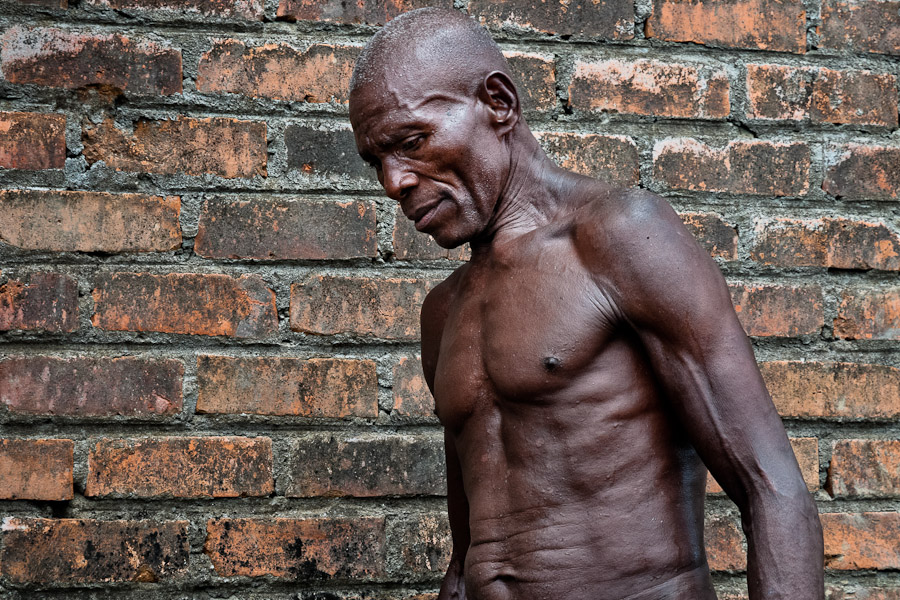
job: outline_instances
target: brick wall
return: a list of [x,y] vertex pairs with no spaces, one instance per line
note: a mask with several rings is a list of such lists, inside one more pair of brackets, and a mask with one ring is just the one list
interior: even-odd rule
[[[465,258],[465,251],[443,251],[411,229],[356,156],[346,116],[347,80],[360,45],[387,19],[425,0],[26,0],[0,2],[0,508],[0,599],[125,598],[432,599],[447,553],[440,439],[417,359],[417,308],[428,289]],[[565,0],[456,0],[455,5],[487,23],[509,56],[533,127],[550,153],[565,166],[628,186],[638,185],[666,196],[721,266],[823,518],[830,600],[900,600],[900,160],[897,83],[900,76],[900,3],[896,0]],[[717,587],[731,600],[742,597],[745,554],[734,507],[711,482],[707,539]]]

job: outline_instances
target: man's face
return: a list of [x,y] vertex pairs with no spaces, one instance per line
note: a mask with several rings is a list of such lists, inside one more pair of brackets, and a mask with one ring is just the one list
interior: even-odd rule
[[477,97],[433,90],[425,92],[402,82],[380,81],[356,89],[350,98],[350,116],[360,156],[376,169],[379,181],[389,197],[398,201],[406,217],[414,221],[417,230],[430,234],[441,247],[453,248],[474,238],[488,225],[508,171],[509,160],[506,148],[493,127],[486,107]]

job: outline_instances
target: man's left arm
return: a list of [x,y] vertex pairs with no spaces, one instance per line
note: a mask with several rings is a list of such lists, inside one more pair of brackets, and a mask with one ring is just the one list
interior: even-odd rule
[[649,193],[632,192],[626,208],[601,227],[595,251],[616,253],[603,258],[602,264],[615,266],[595,275],[604,288],[612,291],[615,302],[644,344],[654,371],[690,439],[708,469],[739,508],[748,544],[748,585],[751,600],[820,600],[824,597],[822,532],[815,504],[806,487],[780,419],[762,380],[748,339],[735,314],[727,286],[714,260],[700,247],[665,201]]

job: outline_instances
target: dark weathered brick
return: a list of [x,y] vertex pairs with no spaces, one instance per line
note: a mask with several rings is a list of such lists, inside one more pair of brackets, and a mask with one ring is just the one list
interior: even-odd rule
[[764,336],[791,337],[814,334],[820,331],[824,324],[824,302],[821,289],[815,286],[747,285],[730,285],[735,310],[748,336]]
[[212,519],[207,524],[207,535],[204,551],[210,558],[218,575],[226,577],[243,576],[256,577],[267,576],[306,582],[333,579],[369,579],[383,575],[385,568],[385,523],[382,517],[356,517],[352,518],[319,518],[299,519],[277,518],[243,519]]
[[353,436],[326,434],[308,434],[294,440],[289,455],[289,474],[285,495],[291,497],[340,496],[369,497],[388,496],[441,495],[446,493],[444,474],[444,453],[442,437],[431,435],[409,435]]
[[572,133],[538,132],[537,137],[543,149],[560,167],[581,174],[597,178],[618,186],[629,187],[636,186],[640,180],[638,149],[632,138],[627,136]]
[[866,498],[900,497],[900,440],[858,439],[836,441],[832,443],[832,459],[829,467],[827,487],[830,494],[835,497]]
[[730,114],[728,76],[724,70],[692,64],[664,62],[644,59],[628,61],[617,59],[595,62],[576,61],[574,73],[568,90],[570,106],[581,111],[620,113],[661,117],[717,119],[726,118]]
[[33,84],[71,89],[99,86],[138,95],[169,95],[182,92],[182,71],[180,51],[146,40],[134,39],[116,34],[98,34],[80,33],[54,28],[29,28],[16,26],[7,30],[1,39],[0,60],[3,74],[7,81],[18,84]]
[[278,320],[275,305],[275,294],[257,274],[236,277],[218,274],[175,273],[166,275],[120,272],[98,274],[93,295],[95,306],[92,325],[103,329],[121,331],[152,331],[198,335],[219,335],[249,338],[266,336],[277,330]]
[[600,3],[586,0],[547,2],[535,0],[471,0],[468,5],[468,12],[482,23],[490,27],[513,26],[519,28],[546,33],[615,40],[631,39],[634,35],[634,4],[628,0],[608,0]]
[[127,496],[148,497],[209,498],[270,495],[274,491],[272,442],[270,438],[228,437],[174,437],[127,439],[99,439],[90,449],[85,497],[122,497]]
[[345,23],[363,23],[377,25],[383,24],[402,13],[429,6],[453,8],[453,0],[391,0],[386,2],[381,0],[359,0],[355,2],[348,2],[340,0],[280,0],[277,12],[278,18],[294,21],[299,20]]
[[131,12],[136,11],[149,11],[153,10],[171,13],[178,15],[195,13],[199,15],[238,18],[253,21],[261,21],[264,17],[264,0],[86,0],[86,3],[101,7]]
[[244,258],[276,260],[344,259],[362,257],[374,257],[377,253],[375,204],[370,201],[321,201],[273,198],[260,198],[233,201],[222,198],[214,198],[204,202],[194,247],[198,255],[211,258]]
[[900,536],[900,514],[893,512],[864,512],[862,513],[821,513],[820,518],[823,526],[825,553],[825,568],[842,571],[863,569],[886,570],[900,570],[900,546],[896,543]]
[[395,365],[393,369],[393,414],[406,417],[434,417],[434,400],[428,388],[422,372],[421,358],[417,357],[402,357]]
[[436,514],[430,513],[395,520],[388,529],[388,537],[389,547],[396,550],[399,555],[398,574],[407,576],[442,575],[447,569],[452,548],[452,542],[448,520],[446,514]]
[[744,547],[744,535],[735,519],[725,516],[707,515],[705,522],[704,539],[709,567],[713,571],[743,571],[746,567],[746,551]]
[[0,168],[7,168],[28,170],[61,169],[65,166],[66,150],[65,130],[66,124],[66,115],[22,112],[0,112]]
[[880,146],[869,146],[857,144],[848,144],[826,151],[826,173],[822,188],[829,194],[838,198],[873,200],[895,200],[900,198],[900,147]]
[[900,2],[888,0],[824,0],[822,4],[821,23],[817,28],[820,47],[855,52],[869,52],[896,55],[900,55]]
[[714,257],[723,258],[727,260],[737,260],[738,233],[735,227],[727,223],[721,216],[710,213],[682,213],[680,216],[685,225],[699,243],[703,247]]
[[349,81],[360,48],[355,46],[342,46],[330,44],[314,44],[302,49],[283,43],[249,47],[238,39],[216,40],[212,48],[201,56],[197,77],[197,89],[202,92],[235,93],[249,96],[316,103],[333,102],[346,103],[348,99]]
[[15,583],[68,584],[126,582],[153,582],[172,579],[186,573],[189,558],[188,523],[184,521],[106,521],[87,519],[39,519],[10,517],[3,521],[3,546],[0,550],[0,572]]
[[217,117],[207,118],[190,118],[181,116],[175,119],[158,121],[138,120],[130,133],[118,127],[109,119],[97,125],[86,125],[83,130],[84,155],[89,163],[102,161],[114,170],[164,174],[185,173],[191,175],[213,174],[226,178],[247,178],[259,175],[266,176],[267,152],[266,123]]
[[557,106],[555,67],[554,59],[552,55],[527,52],[506,51],[504,55],[508,62],[512,76],[516,84],[523,110],[537,112],[551,110]]
[[71,332],[78,328],[78,308],[77,285],[74,279],[66,275],[56,273],[38,272],[20,279],[8,279],[0,284],[0,331],[15,330],[38,330],[50,332]]
[[772,196],[797,196],[806,194],[809,189],[810,149],[804,142],[732,141],[723,148],[717,149],[691,138],[677,138],[657,142],[653,152],[653,175],[656,180],[670,188],[684,190]]
[[413,222],[406,218],[398,204],[395,208],[395,222],[393,230],[392,243],[395,257],[399,260],[429,260],[444,259],[460,261],[467,260],[471,255],[469,247],[466,243],[454,249],[444,249],[435,242],[432,237],[415,229]]
[[900,287],[884,287],[877,289],[848,289],[843,292],[837,315],[833,322],[835,337],[846,339],[871,339],[900,340]]
[[31,250],[95,252],[143,252],[172,250],[180,247],[182,240],[179,222],[181,202],[178,196],[161,197],[138,194],[115,194],[102,192],[15,190],[0,191],[0,242]]
[[806,51],[806,15],[803,3],[797,0],[653,0],[653,9],[646,25],[646,37],[679,42],[692,42],[706,45],[802,53]]
[[900,386],[900,369],[881,365],[834,362],[775,361],[760,363],[760,369],[779,412],[784,417],[844,419],[888,419],[900,416],[900,395],[896,394]]
[[182,410],[182,380],[184,369],[179,360],[126,357],[111,358],[86,356],[74,358],[44,356],[19,356],[0,360],[0,404],[5,405],[12,414],[78,417],[97,417],[120,416],[141,418],[177,414]]
[[842,218],[825,218],[812,220],[780,219],[758,221],[756,228],[756,239],[751,250],[751,257],[755,260],[767,264],[779,266],[815,266],[844,269],[873,269],[895,271],[900,269],[900,237],[881,223],[873,223]]
[[855,585],[851,586],[843,585],[839,587],[833,586],[827,586],[826,591],[826,600],[900,600],[900,587],[862,586]]
[[342,277],[315,275],[305,281],[291,285],[290,320],[292,330],[319,335],[332,335],[345,333],[397,340],[416,340],[419,335],[419,310],[427,292],[438,282],[430,279]]
[[378,386],[375,362],[368,360],[334,359],[324,358],[306,360],[286,357],[237,357],[204,355],[198,357],[199,394],[197,404],[197,413],[234,413],[333,418],[360,417],[374,418],[378,416]]
[[370,168],[358,155],[353,133],[349,128],[326,131],[303,125],[289,125],[285,130],[285,142],[287,149],[287,164],[290,169],[297,170],[308,175],[330,176],[347,176],[358,179],[362,179],[377,185],[377,179],[374,169]]
[[53,501],[71,500],[73,496],[73,463],[74,441],[66,439],[0,439],[0,499],[19,499]]

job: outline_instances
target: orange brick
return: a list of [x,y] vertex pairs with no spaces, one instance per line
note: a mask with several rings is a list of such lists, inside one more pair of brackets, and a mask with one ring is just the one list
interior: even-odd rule
[[893,271],[900,270],[900,236],[883,224],[840,218],[826,218],[810,220],[780,219],[759,220],[755,227],[756,239],[751,249],[751,258],[765,264],[785,267],[802,266],[813,266],[844,269],[873,269]]
[[49,332],[72,332],[78,328],[78,292],[75,280],[64,274],[39,272],[17,279],[0,280],[0,331],[17,330],[37,330]]
[[900,546],[896,543],[900,536],[900,514],[893,512],[866,512],[862,513],[820,513],[824,533],[825,555],[825,569],[844,571],[866,569],[883,570],[895,570],[900,568]]
[[817,28],[820,47],[855,52],[868,52],[895,55],[900,55],[900,2],[887,0],[824,0],[822,4],[821,23]]
[[640,180],[638,151],[635,143],[631,137],[623,136],[571,133],[538,132],[537,137],[547,155],[562,168],[581,174],[597,178],[617,186],[630,187],[637,186]]
[[453,249],[445,249],[441,247],[428,235],[417,231],[414,226],[413,222],[406,217],[398,205],[395,209],[395,220],[392,238],[394,254],[398,260],[431,260],[444,259],[458,261],[468,260],[470,253],[469,246],[465,244]]
[[259,21],[264,19],[264,2],[260,0],[85,0],[88,4],[116,10],[124,10],[130,13],[134,11],[154,11],[167,12],[180,17],[186,13],[229,18],[239,18],[252,21]]
[[427,293],[438,281],[427,279],[403,278],[374,279],[359,277],[339,277],[318,275],[291,286],[290,316],[291,328],[295,331],[317,335],[351,334],[398,340],[416,340],[419,335],[419,309]]
[[723,258],[727,260],[737,260],[738,233],[735,227],[727,223],[721,216],[710,213],[682,213],[680,216],[685,225],[699,243],[703,247],[714,257]]
[[402,357],[393,368],[393,397],[394,401],[393,408],[393,414],[404,417],[425,417],[434,418],[434,401],[422,373],[421,359],[417,357]]
[[829,470],[827,489],[833,497],[871,498],[892,497],[900,496],[900,440],[853,439],[836,441],[832,445],[832,458]]
[[894,287],[870,290],[847,290],[843,293],[837,316],[833,323],[835,337],[845,339],[873,339],[900,340],[900,287]]
[[660,117],[722,119],[729,115],[729,80],[724,70],[683,63],[666,63],[654,60],[639,60],[627,61],[613,59],[596,62],[576,61],[571,83],[568,90],[570,106],[580,111],[609,112]]
[[730,285],[732,300],[739,319],[748,335],[764,337],[768,336],[791,337],[818,333],[824,325],[824,313],[822,292],[820,288],[813,286],[794,287],[775,285]]
[[0,499],[58,501],[73,499],[73,465],[74,441],[65,439],[0,439]]
[[125,582],[154,582],[173,579],[186,573],[189,559],[188,521],[106,521],[87,519],[40,519],[8,517],[2,524],[4,545],[0,551],[0,572],[15,583],[68,584]]
[[151,497],[206,498],[255,496],[268,496],[274,491],[271,438],[230,437],[175,437],[132,439],[101,439],[92,445],[88,459],[88,473],[85,493],[86,497]]
[[196,409],[198,413],[223,413],[335,418],[357,417],[374,418],[378,416],[378,386],[375,362],[368,360],[334,359],[324,358],[307,360],[283,357],[237,357],[204,355],[197,358],[199,392]]
[[809,191],[810,149],[804,142],[787,143],[758,140],[729,142],[724,148],[718,149],[691,138],[676,138],[656,142],[653,152],[653,178],[669,188],[683,190],[771,196],[803,196]]
[[402,13],[428,6],[452,8],[453,4],[451,0],[393,0],[386,2],[375,0],[362,0],[355,2],[349,2],[338,0],[279,0],[277,18],[292,21],[300,20],[345,23],[363,23],[377,25],[383,24]]
[[900,198],[900,147],[868,146],[856,144],[846,144],[840,147],[829,149],[826,153],[826,173],[822,188],[829,194],[837,198],[872,200],[894,200]]
[[34,250],[93,252],[138,252],[165,251],[180,248],[182,240],[179,222],[180,210],[180,198],[176,196],[163,197],[138,194],[115,194],[99,192],[7,190],[0,192],[0,241],[21,248]]
[[533,0],[471,0],[468,4],[468,12],[482,23],[490,27],[512,27],[547,33],[614,40],[632,39],[634,35],[634,4],[627,0],[609,0],[599,3],[587,0],[548,2]]
[[791,0],[653,0],[653,9],[646,25],[646,37],[669,41],[698,43],[707,45],[802,53],[806,51],[806,15],[803,3]]
[[182,68],[180,51],[147,40],[131,38],[116,34],[94,34],[80,33],[54,28],[29,28],[14,25],[0,39],[0,60],[3,74],[7,81],[17,84],[31,84],[72,89],[94,86],[140,95],[170,95],[182,92]]
[[[809,491],[816,491],[819,487],[819,469],[818,438],[790,438],[791,446],[800,467],[801,473]],[[708,476],[706,492],[709,494],[717,494],[723,492],[722,488],[712,476]]]
[[275,294],[258,275],[244,275],[236,278],[225,275],[180,273],[161,275],[116,272],[98,275],[93,295],[96,310],[91,320],[94,327],[119,331],[151,331],[198,335],[219,335],[247,338],[263,337],[276,331],[278,322],[275,304]]
[[0,168],[5,168],[29,170],[61,169],[65,166],[66,150],[65,130],[66,126],[66,115],[19,112],[0,112]]
[[900,386],[900,369],[887,366],[855,363],[778,361],[761,363],[760,368],[779,413],[784,417],[844,419],[890,419],[900,416],[900,395],[896,394]]
[[746,551],[744,547],[744,535],[734,518],[723,516],[708,515],[705,521],[704,538],[709,566],[712,571],[743,571],[746,567]]
[[555,63],[552,55],[529,52],[506,51],[504,55],[509,65],[510,71],[517,88],[523,110],[538,112],[550,110],[556,107],[558,100],[556,93]]
[[207,536],[204,549],[219,576],[273,577],[306,582],[327,579],[371,579],[384,573],[386,552],[384,519],[379,517],[290,519],[286,518],[238,519],[213,519],[207,522]]
[[227,178],[247,178],[266,175],[267,154],[266,123],[217,117],[200,118],[179,117],[173,120],[152,121],[140,120],[135,123],[132,133],[119,128],[109,119],[96,126],[86,125],[83,130],[84,155],[89,164],[103,160],[107,166],[118,171],[170,174],[181,173],[192,175],[212,174]]

